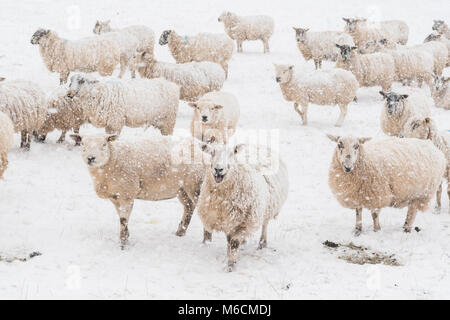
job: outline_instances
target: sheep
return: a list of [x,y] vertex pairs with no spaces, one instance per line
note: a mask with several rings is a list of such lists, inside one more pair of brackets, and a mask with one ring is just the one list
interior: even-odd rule
[[413,92],[410,94],[401,94],[393,92],[386,92],[380,91],[380,93],[386,101],[381,113],[381,128],[384,133],[391,136],[399,136],[404,126],[409,119],[416,116],[429,116],[432,105],[431,99],[421,92]]
[[119,134],[124,126],[132,127],[153,126],[159,129],[163,135],[167,135],[172,134],[175,125],[179,102],[179,86],[164,79],[134,79],[122,81],[105,81],[91,80],[84,76],[78,74],[71,77],[71,81],[67,95],[71,98],[75,98],[74,103],[79,104],[83,111],[84,115],[89,122],[96,127],[105,128],[106,133],[115,133]]
[[398,45],[394,42],[388,39],[383,38],[385,39],[375,40],[371,40],[363,44],[359,49],[359,53],[364,54],[368,54],[383,51],[386,49],[392,49],[390,50],[397,49]]
[[21,142],[20,147],[26,150],[30,150],[31,135],[34,131],[38,131],[44,122],[46,117],[47,111],[46,100],[47,98],[45,92],[40,89],[38,85],[32,82],[21,80],[13,80],[15,81],[0,82],[0,110],[9,116],[13,123],[15,132],[21,132]]
[[202,141],[207,141],[214,135],[217,141],[227,143],[229,138],[235,133],[240,114],[240,109],[239,104],[236,98],[233,94],[225,92],[211,92],[202,96],[198,101],[190,103],[189,104],[194,110],[194,114],[191,123],[190,128],[192,136]]
[[293,27],[296,34],[296,39],[298,48],[306,61],[313,60],[316,68],[317,69],[321,68],[322,64],[322,60],[336,61],[338,56],[340,53],[339,49],[335,46],[336,43],[341,44],[347,44],[353,47],[354,43],[350,35],[346,34],[343,32],[328,31],[322,32],[309,32],[309,29],[306,29]]
[[442,108],[446,110],[450,110],[450,87],[449,83],[450,77],[435,77],[435,85],[433,90],[432,91],[432,96],[434,100],[436,107]]
[[[342,69],[320,70],[316,70],[305,75],[294,74],[294,65],[275,65],[276,80],[279,84],[285,101],[293,101],[295,111],[301,116],[303,125],[307,125],[308,121],[307,116],[309,102],[320,105],[338,105],[340,109],[340,115],[335,125],[341,127],[347,113],[348,104],[356,98],[356,94],[359,87],[355,76],[350,72]],[[301,110],[299,108],[300,104]]]
[[383,39],[388,39],[393,41],[402,45],[407,45],[409,30],[408,26],[405,22],[398,20],[392,20],[373,22],[367,22],[367,19],[363,18],[341,18],[346,22],[345,31],[352,36],[355,43],[358,48],[362,47],[365,43],[372,40],[377,41]]
[[78,40],[69,40],[61,38],[54,31],[42,29],[38,29],[33,35],[31,39],[31,44],[35,45],[39,45],[41,56],[47,68],[50,72],[57,72],[60,76],[60,84],[66,83],[70,73],[75,71],[88,72],[97,72],[102,76],[111,76],[115,68],[120,62],[121,50],[118,44],[105,38],[91,37],[85,38]]
[[390,138],[380,141],[364,144],[371,138],[356,138],[351,136],[341,137],[328,134],[328,138],[337,143],[329,169],[329,188],[342,207],[356,210],[356,218],[355,235],[360,235],[362,231],[362,208],[370,209],[372,213],[374,231],[380,230],[379,215],[381,209],[387,207],[402,208],[408,206],[407,216],[403,228],[406,233],[411,231],[417,211],[426,211],[430,201],[440,184],[446,165],[445,156],[431,142],[415,139]]
[[444,69],[448,63],[449,52],[446,44],[438,41],[432,41],[417,45],[416,45],[411,48],[423,50],[431,54],[433,58],[434,66],[433,71],[435,75],[441,76]]
[[219,16],[218,21],[223,23],[225,31],[231,39],[236,40],[238,52],[243,52],[242,43],[248,40],[262,40],[264,48],[264,53],[270,53],[269,44],[269,40],[274,31],[274,22],[271,17],[262,15],[254,16],[239,16],[230,12],[224,12]]
[[432,30],[436,31],[438,34],[442,35],[446,38],[450,40],[450,30],[447,24],[442,20],[434,20],[433,27],[432,25]]
[[56,92],[51,95],[48,100],[48,109],[46,118],[42,126],[38,131],[38,141],[44,142],[48,133],[56,129],[62,131],[57,143],[61,143],[64,142],[67,131],[73,130],[73,132],[78,134],[81,126],[88,121],[84,115],[83,110],[80,105],[66,94],[67,90],[63,88],[59,88]]
[[178,64],[157,61],[151,54],[144,52],[135,55],[134,62],[139,73],[142,78],[157,78],[161,77],[180,85],[180,99],[188,101],[195,101],[201,96],[209,92],[220,90],[224,84],[225,78],[225,72],[219,64],[207,61]]
[[[267,245],[267,226],[270,220],[277,217],[287,197],[289,186],[287,169],[283,161],[279,160],[278,168],[270,173],[262,170],[242,159],[243,150],[246,145],[237,145],[233,147],[223,144],[203,144],[204,151],[211,155],[211,163],[205,175],[204,182],[201,189],[198,204],[198,214],[207,232],[219,231],[226,233],[228,248],[228,260],[227,267],[229,272],[233,271],[236,262],[239,246],[252,234],[262,226],[262,231],[258,248],[263,250]],[[266,148],[265,155],[271,153],[270,149]],[[258,153],[264,152],[262,148],[258,146]]]
[[173,57],[177,63],[197,62],[206,61],[214,62],[220,64],[224,70],[227,78],[228,74],[228,62],[232,56],[234,49],[234,43],[226,34],[204,33],[200,33],[194,36],[187,36],[183,37],[179,35],[173,30],[166,30],[162,32],[158,43],[162,46],[168,44],[169,49]]
[[[447,163],[447,167],[443,177],[447,180],[447,190],[449,201],[449,214],[450,212],[450,132],[444,131],[439,132],[436,127],[434,121],[429,117],[413,117],[407,122],[402,130],[401,136],[408,138],[414,138],[431,140],[436,147],[444,153]],[[441,209],[441,204],[442,184],[440,184],[436,194],[436,200],[437,204],[435,210],[436,213],[440,213]]]
[[14,133],[14,127],[12,122],[8,116],[4,113],[0,111],[0,180],[3,176],[3,174],[7,168],[8,164],[8,152],[11,147],[13,143]]
[[158,135],[131,141],[117,141],[117,135],[107,135],[103,134],[90,136],[81,136],[75,133],[70,137],[82,146],[82,158],[87,165],[94,184],[94,188],[98,197],[110,200],[115,207],[120,219],[120,238],[122,250],[127,244],[129,235],[128,224],[135,199],[157,201],[178,197],[184,208],[184,213],[176,233],[177,236],[183,236],[187,229],[196,206],[204,176],[202,163],[193,162],[191,158],[186,161],[179,161],[177,152],[173,152],[179,148],[193,150],[194,156],[202,153],[197,144],[189,140],[178,142],[171,137]]
[[121,68],[119,76],[121,79],[126,70],[127,66],[130,68],[132,78],[135,78],[135,69],[133,69],[131,61],[136,51],[139,52],[146,52],[153,56],[154,44],[155,38],[153,30],[147,27],[138,25],[126,27],[121,29],[114,29],[109,26],[110,20],[108,20],[103,22],[97,21],[92,32],[99,35],[102,34],[104,39],[108,39],[118,44],[121,50],[121,62],[120,66]]
[[447,60],[446,67],[449,67],[450,65],[450,40],[437,33],[433,33],[429,35],[424,39],[424,43],[430,42],[433,41],[438,41],[443,43],[446,45],[448,54]]
[[390,54],[384,53],[375,53],[362,55],[356,52],[356,46],[351,47],[347,45],[343,45],[335,44],[340,49],[341,53],[336,64],[336,67],[351,71],[355,76],[360,86],[364,87],[381,86],[383,90],[389,90],[395,79],[395,66],[394,59]]

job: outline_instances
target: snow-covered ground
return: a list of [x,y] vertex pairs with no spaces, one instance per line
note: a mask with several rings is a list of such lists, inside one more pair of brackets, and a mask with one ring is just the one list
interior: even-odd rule
[[[370,212],[364,211],[363,219],[364,233],[359,237],[353,237],[354,213],[340,206],[329,191],[327,174],[334,146],[326,137],[325,133],[383,137],[378,120],[382,104],[379,88],[359,89],[359,102],[350,104],[348,115],[342,128],[333,127],[339,113],[339,108],[311,106],[309,113],[309,126],[303,127],[291,104],[283,100],[279,86],[275,82],[272,63],[305,64],[295,44],[293,26],[308,27],[314,30],[343,30],[342,16],[366,16],[376,19],[404,19],[410,27],[410,43],[420,43],[431,31],[432,19],[448,18],[450,4],[447,0],[307,1],[294,0],[277,2],[266,0],[189,1],[181,0],[147,1],[130,0],[98,1],[2,0],[0,10],[2,29],[0,40],[0,75],[10,79],[23,78],[38,82],[45,90],[53,90],[58,83],[58,75],[49,73],[43,64],[37,47],[30,45],[30,37],[38,27],[52,28],[67,39],[91,35],[96,19],[112,19],[112,26],[143,24],[153,28],[158,38],[162,31],[169,28],[183,34],[202,32],[223,32],[223,26],[216,20],[221,11],[228,10],[243,14],[269,14],[275,19],[276,29],[271,42],[271,54],[262,54],[262,42],[245,42],[243,54],[234,54],[224,89],[235,94],[241,103],[240,133],[248,129],[280,129],[280,152],[288,167],[290,176],[289,197],[278,219],[270,224],[268,233],[269,249],[257,250],[257,235],[243,246],[235,273],[225,273],[226,245],[224,234],[215,234],[212,244],[202,245],[202,224],[195,214],[186,236],[182,238],[174,236],[183,208],[176,199],[159,202],[137,201],[130,222],[130,247],[124,251],[119,250],[117,215],[111,203],[96,196],[86,167],[70,141],[57,146],[58,131],[51,134],[46,144],[32,144],[30,153],[19,150],[19,135],[9,156],[10,164],[0,184],[0,257],[23,257],[36,250],[43,254],[25,262],[0,262],[0,298],[265,298],[286,299],[309,298],[450,298],[450,216],[446,195],[441,216],[428,212],[418,215],[415,223],[422,231],[405,234],[401,229],[407,210],[383,209],[381,215],[382,232],[373,233]],[[342,253],[322,246],[325,240],[360,245],[395,256],[402,266],[348,264],[337,257]],[[189,127],[192,110],[185,103],[181,103],[176,127],[180,134]],[[450,129],[450,112],[434,108],[431,113],[441,129]],[[173,61],[166,46],[156,44],[156,55],[160,60]],[[126,129],[123,136],[148,135],[152,130]],[[87,125],[81,133],[102,132]],[[332,63],[325,63],[325,68],[332,68]],[[314,69],[311,61],[307,68]]]

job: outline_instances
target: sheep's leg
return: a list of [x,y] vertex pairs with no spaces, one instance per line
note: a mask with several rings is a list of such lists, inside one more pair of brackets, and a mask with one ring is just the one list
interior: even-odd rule
[[356,223],[354,233],[355,236],[359,236],[361,234],[362,230],[362,208],[357,208],[356,211]]
[[238,250],[241,243],[241,241],[237,238],[235,238],[229,235],[227,235],[227,239],[228,257],[228,262],[227,266],[228,268],[228,272],[232,272],[236,263],[237,259]]
[[[450,177],[447,184],[447,191],[449,203],[449,207],[448,211],[450,214]],[[449,178],[449,175],[448,176]]]
[[316,70],[319,69],[319,60],[314,59],[315,68]]
[[322,66],[322,60],[319,60],[319,67],[321,70]]
[[413,203],[408,206],[407,218],[406,216],[406,218],[403,229],[404,229],[404,232],[408,232],[408,234],[411,230],[417,213],[417,209],[414,203]]
[[0,155],[0,178],[2,177],[4,172],[7,168],[8,164],[8,161],[7,152],[2,152]]
[[262,227],[262,230],[261,237],[260,237],[258,249],[262,249],[267,247],[267,231],[268,221],[265,221]]
[[269,53],[269,44],[267,39],[264,39],[262,40],[264,48],[264,53]]
[[224,70],[225,74],[225,77],[227,80],[228,76],[228,63],[224,61],[220,63],[222,64],[221,65]]
[[242,52],[242,41],[238,40],[236,40],[237,44],[237,52]]
[[442,187],[442,183],[441,183],[438,188],[437,192],[436,193],[436,204],[435,208],[434,213],[439,214],[441,210],[441,203]]
[[211,233],[205,229],[204,228],[204,232],[203,243],[210,242],[212,241],[212,233]]
[[301,106],[302,110],[301,112],[302,122],[303,125],[307,125],[308,123],[307,115],[308,109],[308,104],[306,104]]
[[21,143],[20,147],[25,149],[28,150],[30,149],[30,137],[29,133],[25,130],[21,131]]
[[[73,130],[75,134],[79,134],[80,127],[76,127],[78,128],[74,128],[74,130]],[[77,140],[75,143],[75,146],[79,146],[81,145],[81,141]]]
[[374,231],[376,232],[380,230],[381,230],[381,228],[379,222],[379,217],[380,209],[376,209],[372,211],[373,225]]
[[119,202],[113,201],[120,219],[120,235],[121,247],[122,251],[124,249],[128,242],[129,235],[128,226],[129,219],[133,208],[134,201],[132,200],[129,202]]
[[126,71],[128,64],[128,57],[124,54],[123,53],[120,57],[120,69],[119,78],[122,78],[124,74]]
[[339,127],[342,126],[343,123],[345,119],[347,112],[347,105],[339,105],[340,111],[340,115],[335,125],[335,126]]
[[67,131],[63,130],[58,140],[57,139],[57,143],[63,143],[65,140],[66,132]]
[[188,195],[185,191],[181,189],[178,194],[178,198],[181,203],[183,204],[184,208],[184,213],[182,218],[179,224],[176,234],[178,236],[184,236],[189,225],[191,220],[191,218],[195,208],[194,202],[190,199]]

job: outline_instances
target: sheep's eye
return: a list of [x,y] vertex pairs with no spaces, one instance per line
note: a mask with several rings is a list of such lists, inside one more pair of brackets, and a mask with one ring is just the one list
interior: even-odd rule
[[344,147],[343,143],[341,142],[338,143],[338,148],[341,149],[345,148]]
[[412,127],[412,130],[414,130],[420,126],[418,123],[414,123]]
[[359,144],[355,144],[354,147],[355,151],[356,150],[359,148]]

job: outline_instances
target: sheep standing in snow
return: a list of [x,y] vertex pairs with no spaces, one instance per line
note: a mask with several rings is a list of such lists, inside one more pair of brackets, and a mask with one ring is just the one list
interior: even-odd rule
[[399,136],[404,126],[409,119],[413,117],[420,116],[424,117],[429,116],[432,104],[431,98],[427,97],[423,92],[414,92],[408,95],[406,94],[400,94],[393,92],[386,92],[380,91],[380,94],[384,97],[385,103],[381,115],[381,129],[385,134],[393,136]]
[[201,96],[212,91],[217,91],[221,89],[225,80],[225,73],[219,64],[207,61],[176,64],[164,62],[160,62],[153,58],[153,55],[146,52],[135,54],[135,64],[139,73],[142,78],[164,78],[175,83],[180,86],[180,99],[188,101],[195,101]]
[[10,117],[14,125],[14,132],[21,132],[21,148],[30,149],[31,134],[40,129],[45,120],[47,113],[46,99],[47,99],[45,92],[42,91],[37,84],[28,81],[18,80],[13,81],[0,82],[0,110]]
[[194,113],[190,127],[192,136],[202,141],[209,141],[212,135],[218,141],[227,143],[229,137],[231,137],[235,132],[240,113],[240,109],[239,104],[235,96],[226,92],[210,92],[201,97],[197,102],[189,103],[190,106],[194,109]]
[[[204,145],[205,151],[211,155],[211,166],[207,171],[201,190],[198,205],[198,214],[203,223],[205,230],[209,232],[217,231],[224,232],[227,238],[228,251],[228,271],[232,271],[237,260],[237,256],[240,244],[262,226],[262,232],[259,243],[260,250],[267,246],[267,226],[269,221],[277,217],[287,197],[289,186],[287,169],[283,162],[279,160],[278,170],[270,174],[262,171],[255,166],[239,159],[239,154],[244,152],[244,145],[239,145],[232,148],[226,145],[214,144]],[[266,154],[271,152],[266,149]]]
[[230,12],[224,12],[219,16],[218,21],[224,24],[225,31],[231,39],[236,40],[238,52],[243,52],[242,43],[249,40],[262,40],[264,48],[264,53],[270,52],[269,45],[269,40],[274,31],[274,22],[271,17],[262,15],[254,16],[239,16]]
[[[335,126],[341,126],[347,113],[348,104],[354,100],[359,87],[355,76],[350,72],[342,69],[318,70],[304,74],[294,74],[294,66],[290,65],[275,65],[276,80],[280,85],[281,90],[285,100],[294,102],[294,109],[302,118],[303,126],[308,123],[307,115],[309,102],[320,105],[338,105],[340,109],[340,115]],[[300,104],[301,110],[299,108]]]
[[329,60],[335,62],[340,54],[340,50],[334,44],[346,44],[351,46],[355,45],[350,35],[343,32],[328,31],[322,32],[309,32],[309,29],[306,29],[293,27],[296,34],[296,39],[298,48],[306,61],[313,60],[316,68],[317,69],[321,68],[322,64],[322,60]]
[[78,40],[69,40],[61,38],[52,30],[38,29],[33,35],[31,39],[31,44],[35,45],[39,45],[41,55],[47,68],[51,72],[56,72],[60,74],[60,84],[66,83],[70,73],[75,71],[88,72],[97,72],[102,76],[111,76],[115,68],[120,62],[121,49],[115,42],[102,38],[91,37]]
[[434,20],[434,23],[432,27],[432,30],[436,31],[438,34],[442,35],[446,38],[450,40],[450,30],[447,24],[442,20]]
[[187,36],[183,37],[179,35],[173,30],[165,30],[161,35],[159,41],[160,46],[168,44],[169,49],[173,57],[177,63],[180,63],[208,61],[217,63],[221,65],[225,72],[226,76],[228,76],[228,63],[234,51],[234,45],[232,40],[225,34],[201,33],[194,36]]
[[450,110],[450,77],[435,77],[434,89],[432,91],[432,96],[434,100],[436,107],[442,108],[446,110]]
[[135,70],[131,62],[136,51],[139,52],[144,52],[144,51],[153,56],[154,44],[155,38],[153,30],[145,26],[131,26],[120,29],[114,29],[110,27],[110,20],[105,21],[97,21],[92,32],[99,35],[102,34],[104,39],[107,39],[117,43],[121,50],[121,61],[119,78],[121,78],[125,72],[127,67],[129,67],[133,79],[135,76]]
[[409,28],[405,22],[398,20],[393,20],[373,22],[369,22],[364,18],[342,18],[346,22],[345,31],[351,35],[357,47],[360,48],[369,41],[378,41],[382,39],[388,39],[394,42],[405,46],[408,40]]
[[[444,153],[447,161],[447,166],[445,174],[444,172],[444,177],[447,181],[447,190],[449,201],[449,214],[450,212],[450,132],[446,131],[439,132],[436,127],[434,121],[428,117],[414,117],[407,122],[402,131],[402,136],[409,138],[416,138],[420,139],[431,140],[436,147]],[[439,213],[441,209],[441,203],[442,185],[441,183],[436,194],[436,212]]]
[[429,35],[424,39],[424,43],[436,41],[443,43],[446,45],[448,54],[447,60],[446,67],[449,67],[450,65],[450,39],[448,39],[441,35],[436,33],[433,33]]
[[120,219],[120,237],[122,249],[126,246],[129,237],[128,224],[135,199],[155,201],[170,199],[177,197],[184,207],[184,213],[176,234],[180,236],[184,236],[196,205],[204,175],[203,164],[189,161],[179,161],[174,150],[181,145],[195,148],[194,155],[202,153],[199,147],[191,140],[179,142],[175,141],[170,137],[155,135],[154,137],[131,141],[116,141],[117,135],[98,135],[83,137],[79,135],[70,135],[74,140],[82,145],[82,158],[87,165],[94,184],[95,193],[101,198],[110,200],[114,205]]
[[356,210],[356,221],[355,234],[359,235],[362,230],[362,208],[368,208],[372,213],[374,231],[380,230],[379,215],[381,209],[387,207],[402,208],[408,206],[408,211],[404,226],[404,232],[411,232],[417,211],[423,211],[427,210],[429,203],[439,186],[446,167],[445,155],[430,142],[416,139],[408,139],[390,138],[386,140],[364,144],[369,138],[341,137],[328,135],[331,140],[337,143],[329,170],[329,185],[333,194],[343,207]]
[[77,100],[73,102],[79,104],[83,111],[85,118],[96,127],[105,128],[106,133],[115,133],[119,134],[124,126],[132,127],[153,126],[159,129],[163,135],[167,135],[172,134],[175,125],[179,102],[179,87],[175,84],[164,79],[136,79],[120,81],[105,80],[101,81],[96,80],[92,81],[81,75],[73,75],[69,87],[68,96]]
[[444,69],[448,63],[448,57],[449,53],[448,50],[447,45],[441,42],[437,41],[431,41],[425,43],[413,46],[412,49],[417,49],[422,50],[432,55],[433,59],[434,65],[433,71],[435,75],[441,76]]
[[8,164],[8,152],[11,147],[13,143],[14,128],[13,124],[8,116],[4,113],[0,111],[0,178],[2,178],[4,172],[7,168]]

